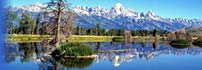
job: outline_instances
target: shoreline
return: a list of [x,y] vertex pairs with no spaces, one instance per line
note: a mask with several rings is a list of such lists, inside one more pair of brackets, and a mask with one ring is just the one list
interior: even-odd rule
[[[63,36],[61,36],[62,42],[67,42],[68,39],[68,42],[112,42],[112,38],[117,37],[123,37],[121,36],[103,36],[87,35],[72,35],[71,38],[67,38]],[[7,35],[7,39],[4,41],[12,43],[18,42],[22,43],[29,42],[41,42],[43,38],[45,37],[49,38],[46,40],[51,40],[52,38],[48,35],[44,35],[44,37],[42,35],[37,35],[21,34],[7,34],[6,37]],[[148,41],[153,41],[153,37],[147,36],[132,36],[131,39],[135,41],[141,42]],[[159,37],[159,41],[162,41],[164,40],[160,40],[163,38],[161,37]],[[196,37],[192,39],[197,39],[197,37]]]

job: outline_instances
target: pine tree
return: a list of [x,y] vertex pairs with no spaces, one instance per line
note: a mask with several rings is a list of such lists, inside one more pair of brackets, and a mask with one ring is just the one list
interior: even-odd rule
[[34,34],[39,34],[39,31],[41,19],[41,15],[39,13],[38,16],[36,20],[36,25],[34,29]]
[[100,26],[98,22],[96,25],[96,34],[98,37],[101,33]]
[[14,27],[14,23],[17,21],[17,17],[16,13],[12,12],[7,12],[6,14],[7,16],[6,21],[7,25],[6,23],[7,29],[6,29],[8,33],[9,34],[13,34],[14,32],[15,31],[16,31]]
[[22,15],[22,19],[20,21],[20,25],[19,30],[21,30],[21,33],[24,34],[32,34],[33,30],[34,32],[33,27],[35,26],[35,22],[34,19],[29,15],[31,14],[23,13]]
[[157,31],[158,30],[154,29],[152,34],[154,38],[156,36],[157,32]]

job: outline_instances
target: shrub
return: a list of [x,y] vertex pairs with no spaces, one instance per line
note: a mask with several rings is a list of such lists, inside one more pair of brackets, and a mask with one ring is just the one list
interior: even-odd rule
[[54,51],[53,52],[52,54],[62,55],[71,56],[86,56],[94,54],[94,52],[93,48],[89,46],[84,44],[85,43],[77,43],[69,42],[71,43],[66,43],[66,44],[59,47]]
[[170,43],[183,44],[190,44],[190,41],[183,39],[175,39],[177,40],[172,40]]
[[183,39],[175,39],[177,40],[173,40],[169,43],[172,47],[177,48],[185,48],[190,47],[191,43],[190,41]]
[[194,45],[202,47],[202,39],[201,38],[197,38],[199,39],[194,40],[192,44],[194,44]]
[[71,58],[67,59],[61,59],[57,60],[57,63],[62,64],[62,65],[67,67],[70,68],[84,68],[89,66],[93,63],[94,59],[91,59],[87,58],[89,59],[83,58],[85,59],[79,58],[75,58],[77,59]]
[[123,37],[113,37],[112,40],[114,42],[123,42],[124,41]]

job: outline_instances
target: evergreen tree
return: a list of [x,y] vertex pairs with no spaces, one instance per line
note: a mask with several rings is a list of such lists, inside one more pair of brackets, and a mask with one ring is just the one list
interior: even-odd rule
[[157,31],[158,30],[154,29],[152,35],[155,37],[157,33]]
[[33,34],[31,33],[35,30],[33,29],[35,25],[35,21],[34,20],[30,15],[31,14],[24,13],[23,12],[22,17],[19,23],[20,23],[19,30],[22,30],[20,32],[23,34]]
[[96,25],[96,35],[98,35],[98,37],[101,33],[100,26],[98,22]]
[[76,35],[81,35],[80,27],[78,25],[76,28]]
[[92,28],[89,28],[87,31],[87,35],[92,35]]
[[116,31],[117,30],[113,29],[111,31],[111,36],[116,36]]
[[17,22],[17,17],[16,13],[12,12],[7,12],[6,14],[7,16],[6,21],[7,25],[6,23],[7,29],[6,29],[8,33],[9,34],[13,34],[13,32],[17,31],[15,29],[17,28],[14,27],[14,23]]
[[39,13],[38,16],[36,20],[36,25],[34,30],[34,34],[39,34],[39,31],[41,19],[41,15]]

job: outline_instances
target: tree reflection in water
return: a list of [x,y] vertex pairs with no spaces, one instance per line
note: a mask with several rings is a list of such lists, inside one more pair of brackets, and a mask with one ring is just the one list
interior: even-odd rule
[[183,49],[192,47],[189,45],[171,45],[171,47],[178,49]]
[[5,54],[4,61],[6,63],[10,63],[16,60],[16,56],[18,56],[18,47],[15,46],[18,44],[11,44],[5,43],[5,47],[4,50]]
[[30,59],[33,55],[36,48],[35,47],[33,44],[34,43],[19,43],[18,46],[19,44],[19,49],[21,60],[21,62],[29,62]]
[[95,58],[82,58],[84,59],[80,58],[75,58],[77,59],[62,59],[56,60],[56,62],[68,68],[84,68],[89,66],[93,63],[94,59]]
[[[127,48],[123,47],[125,46],[121,44],[123,43],[116,43],[112,44],[110,43],[107,45],[112,47],[107,47],[106,44],[108,43],[101,43],[99,47],[100,47],[99,50],[101,52],[97,52],[98,56],[95,60],[97,63],[108,60],[115,66],[119,66],[122,64],[120,63],[129,62],[136,59],[142,59],[151,60],[155,57],[157,57],[161,55],[176,55],[174,56],[183,55],[198,55],[202,53],[202,49],[195,47],[181,49],[175,48],[170,47],[170,45],[166,43],[161,43],[163,42],[158,43],[157,41],[155,42],[146,44],[142,42],[139,42],[133,43],[131,47]],[[122,47],[119,46],[122,45]]]
[[92,59],[62,59],[56,60],[49,55],[50,51],[51,48],[45,47],[41,47],[43,46],[39,43],[6,43],[5,53],[6,53],[4,60],[7,63],[11,63],[15,61],[17,57],[18,58],[21,60],[22,64],[23,63],[32,61],[37,63],[39,66],[39,70],[59,70],[67,68],[84,68],[92,64],[94,60],[94,59],[90,58]]
[[152,44],[154,50],[156,50],[156,49],[158,46],[158,41],[156,39]]
[[[160,55],[176,55],[174,56],[183,55],[198,55],[202,53],[202,49],[201,48],[193,47],[181,49],[171,48],[168,44],[164,43],[152,43],[144,44],[139,42],[135,42],[129,47],[125,47],[123,43],[114,43],[107,42],[103,43],[90,43],[94,48],[97,52],[98,57],[95,58],[95,63],[96,62],[98,63],[104,61],[109,61],[116,66],[120,66],[121,64],[125,62],[129,62],[136,59],[145,59],[150,60]],[[5,50],[5,56],[4,61],[9,64],[12,64],[12,62],[15,62],[18,57],[20,59],[22,63],[25,62],[33,62],[39,65],[38,66],[39,70],[62,70],[70,68],[70,69],[79,68],[85,68],[93,64],[94,60],[94,59],[61,59],[54,61],[56,60],[49,55],[49,54],[52,48],[48,47],[49,46],[43,47],[42,47],[41,43],[7,43],[4,52]],[[103,52],[103,51],[107,51],[108,52]],[[144,47],[141,46],[144,45]],[[158,44],[158,48],[157,46]]]

